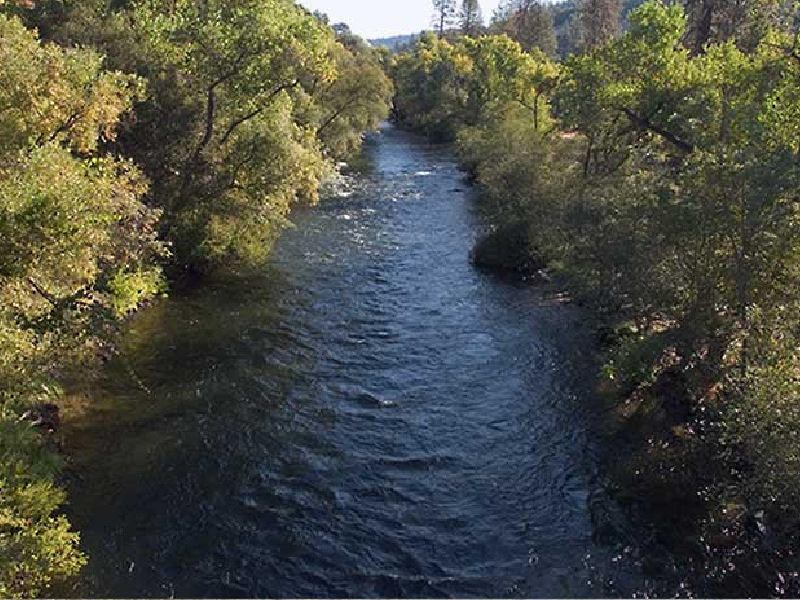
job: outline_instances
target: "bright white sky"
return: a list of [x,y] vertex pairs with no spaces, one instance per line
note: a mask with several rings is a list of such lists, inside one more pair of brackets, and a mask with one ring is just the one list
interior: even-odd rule
[[[300,4],[312,10],[318,10],[327,14],[332,23],[346,22],[354,32],[366,38],[381,38],[395,35],[416,33],[431,27],[433,12],[431,0],[299,0]],[[500,0],[480,0],[484,18],[487,22]]]

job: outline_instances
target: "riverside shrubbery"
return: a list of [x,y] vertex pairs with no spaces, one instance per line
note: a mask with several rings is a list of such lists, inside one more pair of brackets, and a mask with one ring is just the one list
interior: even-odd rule
[[289,0],[260,0],[109,3],[91,0],[0,2],[0,597],[37,596],[79,571],[86,559],[79,550],[79,538],[59,511],[66,497],[58,484],[60,463],[52,439],[64,370],[93,369],[114,352],[114,337],[122,318],[165,292],[168,274],[179,277],[263,258],[297,201],[315,201],[322,176],[357,149],[365,131],[376,127],[387,114],[393,87],[381,68],[381,56],[346,31],[335,32],[321,17],[312,15]]
[[797,550],[795,505],[800,501],[798,369],[800,258],[800,45],[792,7],[753,0],[745,11],[717,9],[699,44],[697,25],[679,5],[648,2],[628,15],[629,31],[557,64],[538,51],[527,53],[506,37],[443,39],[423,37],[416,47],[394,59],[397,117],[402,125],[457,141],[465,167],[478,183],[489,218],[495,227],[527,223],[529,249],[563,277],[572,293],[613,329],[628,331],[612,344],[605,375],[624,400],[617,413],[630,456],[617,480],[635,472],[639,504],[653,510],[665,496],[702,508],[679,515],[683,543],[690,538],[700,593],[792,593],[790,573]]

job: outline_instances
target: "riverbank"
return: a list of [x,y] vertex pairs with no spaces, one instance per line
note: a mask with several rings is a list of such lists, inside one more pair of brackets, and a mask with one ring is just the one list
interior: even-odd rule
[[[559,292],[569,303],[578,305],[582,326],[591,340],[594,398],[598,403],[598,417],[590,430],[596,438],[602,487],[618,505],[635,536],[627,547],[631,550],[624,558],[642,568],[645,594],[657,596],[724,597],[757,597],[790,595],[799,583],[793,569],[792,521],[768,525],[767,511],[748,509],[746,498],[725,495],[724,482],[745,476],[745,472],[728,471],[731,462],[718,459],[736,452],[736,445],[725,439],[725,391],[717,376],[707,368],[685,369],[675,355],[660,356],[664,337],[672,334],[668,325],[644,332],[618,314],[597,312],[592,292],[574,287],[571,275],[560,271],[558,262],[537,262],[534,274],[519,257],[538,257],[533,244],[537,234],[509,235],[504,225],[496,226],[491,238],[483,238],[482,251],[489,245],[490,259],[475,261],[479,266],[527,281],[546,282],[544,288]],[[598,537],[622,541],[628,534],[617,529],[618,513],[607,514],[607,506],[592,511]],[[514,222],[512,229],[525,226]]]
[[[186,281],[201,280],[216,271],[263,264],[294,206],[316,203],[323,181],[360,148],[363,134],[376,129],[389,112],[393,86],[383,70],[383,55],[344,26],[333,29],[323,14],[311,13],[292,0],[177,2],[103,3],[0,0],[0,249],[0,526],[0,597],[39,597],[78,574],[86,560],[78,534],[62,513],[67,497],[61,484],[63,458],[53,441],[53,430],[58,429],[63,389],[73,378],[88,379],[116,354],[117,335],[130,316]],[[99,430],[100,443],[109,437]]]
[[795,565],[800,552],[796,509],[800,496],[800,426],[797,283],[800,230],[797,226],[797,139],[787,139],[781,116],[796,113],[796,94],[785,91],[799,81],[796,61],[787,58],[796,41],[779,13],[738,15],[752,39],[737,38],[737,27],[692,49],[684,45],[696,30],[693,14],[672,3],[646,2],[628,14],[628,31],[558,63],[501,35],[438,37],[426,34],[391,63],[396,92],[394,115],[404,126],[456,142],[461,163],[480,187],[481,203],[499,234],[480,247],[493,264],[518,264],[527,254],[565,280],[571,296],[604,323],[609,345],[600,371],[616,394],[620,456],[611,457],[621,495],[640,515],[653,515],[652,536],[671,547],[686,576],[685,587],[700,595],[794,595],[798,589]]

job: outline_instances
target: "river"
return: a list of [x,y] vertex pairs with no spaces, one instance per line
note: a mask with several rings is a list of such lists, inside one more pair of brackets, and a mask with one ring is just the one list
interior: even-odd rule
[[449,150],[386,126],[365,145],[367,167],[354,193],[297,211],[263,273],[219,282],[148,309],[134,319],[124,337],[121,354],[93,388],[91,400],[68,417],[65,430],[72,477],[70,515],[91,558],[81,594],[108,597],[454,597],[589,597],[630,594],[642,589],[633,549],[597,533],[592,514],[618,514],[601,487],[591,427],[597,411],[591,392],[591,339],[578,313],[555,293],[472,268],[467,253],[482,229],[474,198]]

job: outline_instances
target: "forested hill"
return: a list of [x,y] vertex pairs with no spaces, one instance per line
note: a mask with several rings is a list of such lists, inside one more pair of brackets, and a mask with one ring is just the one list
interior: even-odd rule
[[401,48],[411,44],[420,36],[417,34],[407,34],[405,35],[400,35],[383,38],[370,39],[369,42],[376,47],[386,47],[391,53]]
[[[551,4],[550,9],[557,38],[560,57],[565,57],[578,48],[579,42],[577,38],[580,34],[577,24],[580,0],[564,0]],[[631,11],[645,2],[645,0],[624,0],[619,16],[622,28],[628,28],[628,16]]]
[[[488,29],[491,34],[500,32],[511,33],[505,26],[514,15],[526,14],[525,18],[517,20],[528,21],[530,25],[535,25],[537,21],[535,17],[531,19],[530,15],[536,15],[539,10],[547,14],[547,19],[551,21],[554,29],[558,54],[561,58],[565,58],[579,49],[581,45],[581,38],[584,32],[579,13],[581,5],[580,0],[561,0],[550,3],[534,2],[530,0],[504,0],[489,20]],[[646,0],[612,0],[612,4],[617,3],[619,6],[618,17],[621,29],[625,30],[628,26],[628,16],[632,10],[641,5]]]

